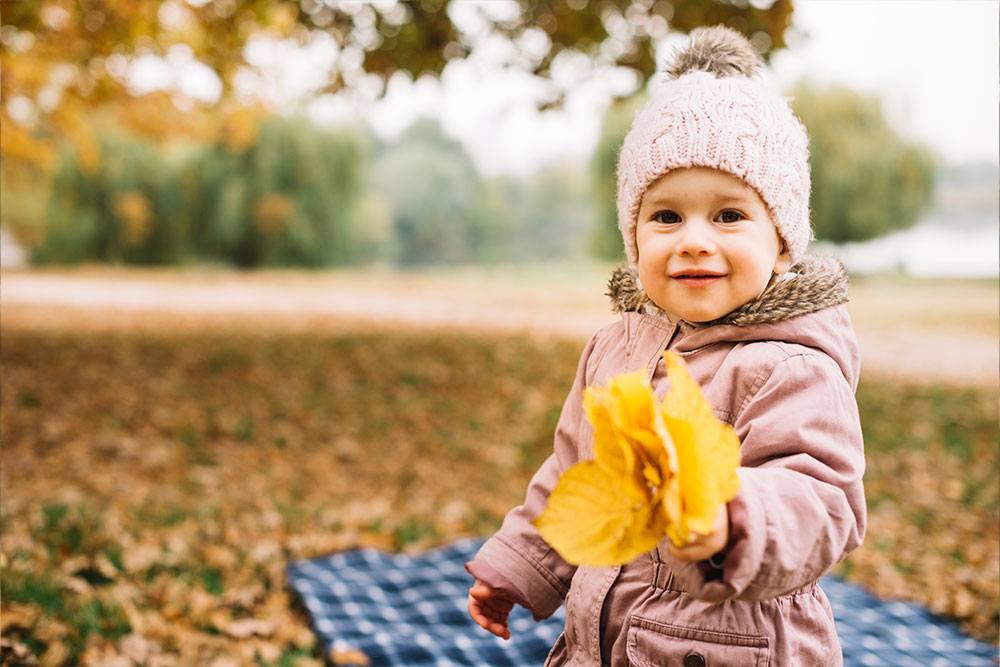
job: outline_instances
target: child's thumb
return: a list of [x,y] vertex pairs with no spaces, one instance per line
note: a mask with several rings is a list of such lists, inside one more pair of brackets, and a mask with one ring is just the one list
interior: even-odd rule
[[491,586],[477,579],[469,591],[473,598],[483,600],[488,599],[497,595],[498,591]]

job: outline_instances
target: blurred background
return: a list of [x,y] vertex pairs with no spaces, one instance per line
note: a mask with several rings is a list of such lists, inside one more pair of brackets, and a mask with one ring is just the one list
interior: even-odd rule
[[6,266],[92,262],[173,266],[208,263],[242,267],[414,266],[526,262],[564,258],[621,258],[614,220],[614,170],[617,146],[664,60],[692,27],[724,21],[746,33],[771,62],[776,86],[786,90],[812,137],[815,231],[855,272],[896,271],[912,275],[995,277],[1000,271],[997,253],[997,7],[995,2],[645,2],[372,2],[265,2],[150,0],[125,6],[66,2],[7,2],[2,31],[2,217]]
[[811,134],[813,252],[839,256],[853,277],[850,311],[862,343],[863,373],[858,395],[868,450],[869,538],[837,571],[882,595],[926,605],[977,638],[996,643],[1000,556],[997,427],[1000,320],[1000,2],[985,1],[635,0],[287,0],[133,0],[129,2],[5,0],[0,5],[0,359],[2,664],[315,665],[325,658],[282,580],[287,560],[367,545],[396,550],[420,549],[495,529],[551,446],[551,434],[581,347],[593,330],[612,319],[602,292],[611,268],[624,260],[614,207],[616,150],[670,54],[697,26],[724,23],[748,35]]

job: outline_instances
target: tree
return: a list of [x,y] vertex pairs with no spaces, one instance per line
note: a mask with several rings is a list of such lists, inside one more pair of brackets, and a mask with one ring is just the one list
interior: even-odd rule
[[513,262],[520,262],[544,259],[581,257],[586,254],[585,240],[590,227],[591,207],[590,179],[587,171],[575,163],[568,161],[546,166],[527,177],[502,176],[491,179],[484,184],[480,216],[492,231],[490,244],[485,247],[485,258]]
[[810,162],[812,174],[812,221],[817,238],[834,242],[863,241],[914,225],[933,200],[935,159],[928,149],[904,138],[888,125],[877,97],[860,94],[842,87],[819,89],[802,82],[793,89],[793,109],[806,126],[810,139]]
[[412,125],[397,142],[383,148],[376,156],[370,186],[390,203],[393,230],[390,239],[392,246],[386,253],[395,263],[405,266],[466,262],[475,257],[474,241],[480,182],[475,166],[460,143],[445,136],[436,120],[422,119]]
[[[561,58],[583,55],[592,63],[631,69],[642,82],[655,71],[652,44],[670,30],[686,32],[700,25],[726,23],[751,36],[765,55],[784,46],[784,35],[792,13],[792,0],[745,2],[726,0],[515,0],[505,3],[450,0],[390,0],[369,3],[308,0],[132,0],[125,2],[34,0],[4,2],[0,49],[4,75],[0,80],[0,150],[5,160],[21,160],[31,165],[52,165],[58,147],[49,139],[69,137],[84,156],[95,151],[97,141],[85,122],[91,108],[114,100],[125,121],[157,138],[193,130],[212,131],[211,122],[161,123],[158,115],[128,113],[133,102],[140,98],[129,86],[128,68],[142,57],[157,56],[197,62],[214,72],[223,87],[222,108],[233,101],[232,92],[240,75],[249,68],[247,45],[263,37],[303,44],[332,36],[339,54],[320,93],[355,88],[367,72],[384,82],[397,71],[414,77],[440,74],[449,61],[462,58],[497,36],[518,44],[509,64],[526,70],[551,83],[552,69]],[[199,107],[197,101],[177,92],[172,101],[182,109]],[[558,104],[565,92],[552,84],[545,104]]]
[[155,146],[122,133],[106,133],[98,136],[98,149],[107,156],[97,168],[91,168],[83,155],[70,145],[63,146],[52,177],[45,218],[47,222],[44,238],[35,250],[35,259],[44,262],[68,263],[82,261],[99,261],[149,264],[182,262],[190,246],[180,227],[190,216],[191,211],[174,187],[179,183],[174,176],[182,166],[180,157],[168,158],[158,152]]
[[253,132],[234,146],[223,141],[203,151],[186,178],[199,184],[198,226],[193,233],[201,255],[246,267],[275,266],[325,267],[352,263],[358,256],[358,235],[353,226],[356,220],[354,209],[362,193],[364,173],[368,163],[366,135],[357,130],[325,131],[300,118],[274,118],[258,125],[253,118],[247,118],[248,129],[233,132]]
[[334,266],[356,261],[359,246],[354,209],[362,189],[362,176],[367,168],[367,135],[356,131],[324,131],[297,119],[275,118],[260,123],[249,112],[241,127],[235,115],[225,136],[213,144],[166,148],[120,132],[98,134],[98,148],[104,156],[93,169],[73,146],[64,145],[53,176],[45,238],[36,250],[36,260],[53,262],[102,261],[150,264],[174,264],[197,260],[228,263],[246,267],[273,266]]
[[[7,195],[0,200],[0,217],[24,241],[38,244],[44,222],[39,219],[40,188],[57,164],[63,142],[72,142],[79,165],[90,174],[97,171],[104,156],[94,119],[163,145],[186,138],[209,143],[225,138],[232,116],[241,116],[246,107],[262,106],[252,86],[238,84],[254,73],[253,45],[268,41],[291,45],[331,45],[337,57],[310,93],[381,94],[392,74],[438,76],[449,62],[465,58],[483,46],[507,40],[514,45],[502,65],[530,72],[543,84],[539,107],[558,106],[570,89],[607,68],[626,68],[640,84],[654,72],[653,46],[669,31],[686,32],[700,25],[725,23],[747,34],[765,56],[783,47],[792,12],[792,0],[454,0],[382,0],[342,2],[335,0],[143,0],[104,3],[97,0],[3,0],[0,33],[0,184]],[[184,64],[219,82],[219,97],[202,101],[181,86],[149,93],[135,87],[129,75],[137,65],[150,60]],[[577,72],[568,78],[553,75],[559,72]]]
[[616,201],[617,191],[617,180],[616,173],[619,153],[624,139],[630,127],[635,114],[645,102],[646,96],[641,93],[628,98],[614,101],[605,112],[600,133],[591,164],[593,187],[593,215],[591,240],[590,245],[594,255],[602,259],[617,260],[624,259],[624,245],[618,226]]

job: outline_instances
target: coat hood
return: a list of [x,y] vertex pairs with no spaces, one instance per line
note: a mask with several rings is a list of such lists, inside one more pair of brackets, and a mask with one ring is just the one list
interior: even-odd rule
[[[860,352],[845,308],[834,308],[847,302],[849,281],[843,265],[837,259],[808,256],[781,277],[773,278],[761,295],[721,318],[708,323],[692,324],[683,321],[678,324],[683,338],[678,341],[677,351],[682,352],[722,341],[744,341],[767,340],[800,344],[823,350],[836,361],[847,379],[857,382]],[[643,292],[635,266],[623,265],[614,271],[608,285],[613,311],[621,314],[628,320],[637,316],[664,317],[664,312]]]
[[[763,292],[756,298],[730,313],[705,325],[727,324],[739,327],[776,322],[844,303],[848,300],[848,277],[842,264],[837,259],[809,256],[798,263],[782,278],[773,277]],[[636,266],[623,264],[614,271],[608,285],[613,312],[644,312],[651,315],[664,315],[663,311],[648,297],[641,287]]]

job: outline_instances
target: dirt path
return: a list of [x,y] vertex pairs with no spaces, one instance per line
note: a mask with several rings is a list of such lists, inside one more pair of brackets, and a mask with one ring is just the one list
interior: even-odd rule
[[[5,272],[0,279],[0,309],[3,326],[158,330],[232,325],[299,330],[341,330],[375,326],[464,329],[477,331],[516,332],[586,339],[595,329],[613,320],[603,295],[604,272],[591,270],[563,275],[532,270],[471,270],[412,275],[351,272],[310,273],[294,272],[169,271],[118,269],[91,269],[59,272],[27,271]],[[997,286],[984,283],[889,281],[854,284],[849,308],[863,349],[863,373],[921,382],[1000,385],[1000,319]]]

